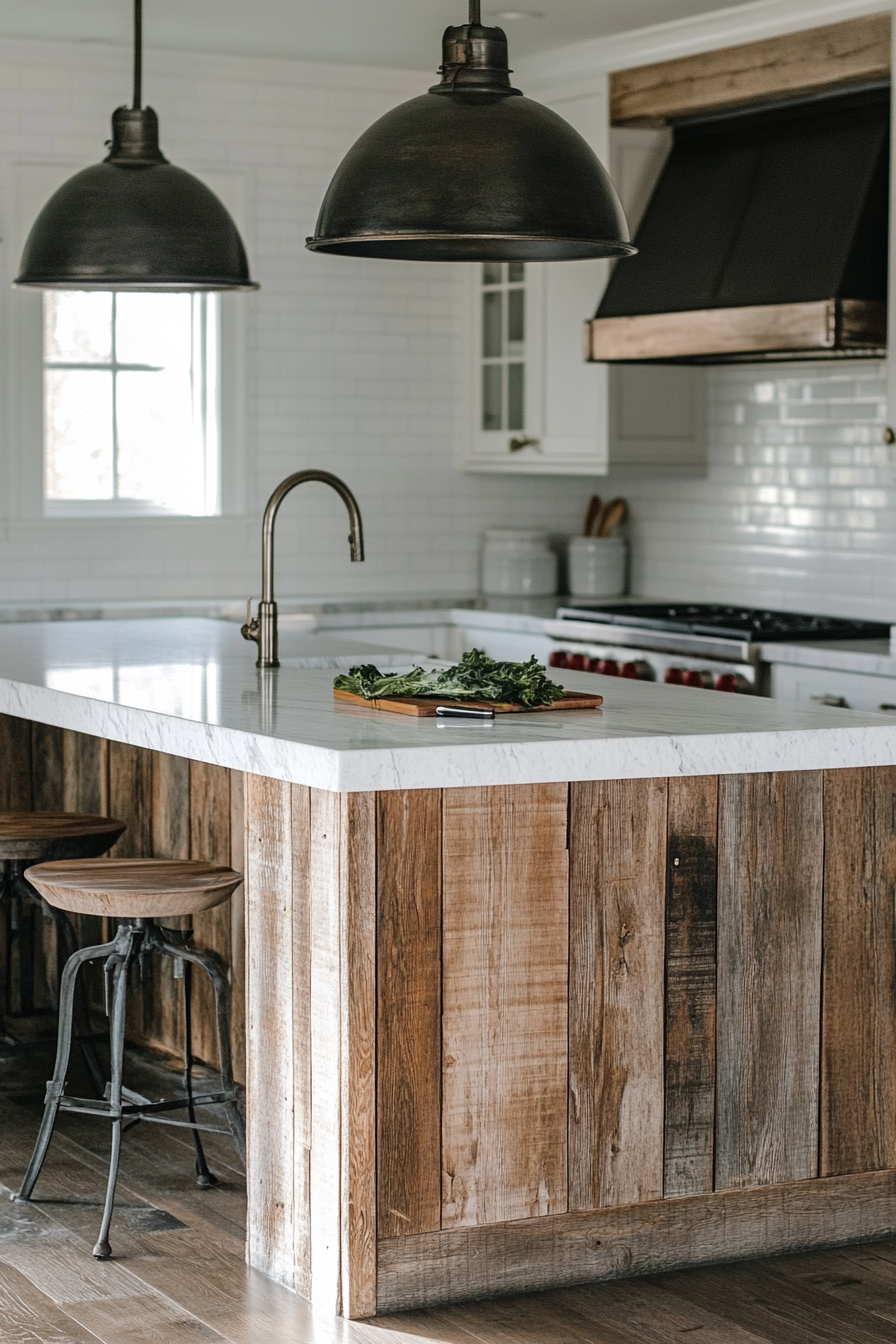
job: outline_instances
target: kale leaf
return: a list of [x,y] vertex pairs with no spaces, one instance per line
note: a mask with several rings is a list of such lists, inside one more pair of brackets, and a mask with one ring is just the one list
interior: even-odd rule
[[334,688],[348,691],[367,699],[412,696],[434,697],[456,700],[476,700],[510,703],[530,708],[552,703],[563,695],[563,688],[547,679],[546,668],[533,656],[526,662],[505,662],[493,660],[481,651],[475,649],[464,654],[460,663],[447,669],[427,672],[416,666],[410,674],[383,674],[374,665],[363,665],[350,668],[349,673],[335,677]]

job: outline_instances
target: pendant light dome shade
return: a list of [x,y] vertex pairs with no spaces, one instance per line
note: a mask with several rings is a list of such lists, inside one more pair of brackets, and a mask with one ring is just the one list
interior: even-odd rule
[[55,193],[39,213],[26,242],[16,286],[37,288],[160,291],[214,291],[258,289],[250,278],[245,250],[233,219],[215,194],[193,175],[167,162],[159,147],[158,119],[153,109],[140,106],[141,58],[141,4],[135,0],[135,106],[118,108],[113,115],[111,149],[105,161],[76,174]]
[[478,4],[471,3],[471,23],[445,31],[442,83],[384,115],[360,137],[341,163],[325,196],[314,237],[306,241],[310,250],[354,256],[436,261],[532,260],[543,261],[626,256],[634,252],[622,207],[606,172],[585,139],[559,115],[510,87],[506,34],[478,23]]

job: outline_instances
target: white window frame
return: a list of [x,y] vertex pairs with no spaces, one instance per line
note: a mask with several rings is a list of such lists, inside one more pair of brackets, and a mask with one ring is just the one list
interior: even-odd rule
[[[201,409],[205,486],[205,510],[201,513],[180,513],[148,501],[115,496],[111,499],[91,498],[51,498],[46,493],[46,426],[42,424],[43,479],[43,515],[48,518],[89,517],[139,517],[161,515],[168,517],[213,517],[221,515],[221,395],[222,365],[220,304],[214,303],[210,321],[206,301],[217,299],[215,294],[192,295],[194,302],[199,298],[205,309],[202,320],[193,322],[193,377],[198,363],[201,370]],[[116,320],[116,297],[113,292],[111,354],[108,361],[55,362],[46,358],[46,350],[42,351],[44,381],[49,368],[105,369],[114,374],[141,367],[118,362],[114,325]],[[117,425],[113,423],[113,488],[117,488]],[[209,328],[213,328],[213,355],[207,353]],[[115,416],[115,395],[113,391],[113,420]]]
[[[44,414],[43,291],[8,288],[17,273],[26,236],[43,204],[62,183],[84,166],[82,162],[50,163],[17,162],[6,165],[4,200],[7,284],[1,298],[0,331],[5,330],[8,338],[7,393],[8,490],[0,490],[0,517],[11,523],[96,526],[99,521],[140,520],[151,526],[216,524],[223,518],[246,514],[245,386],[245,294],[220,294],[218,513],[206,515],[181,515],[144,506],[129,509],[106,501],[46,501],[44,497]],[[245,178],[237,173],[202,172],[202,180],[222,199],[243,233]]]

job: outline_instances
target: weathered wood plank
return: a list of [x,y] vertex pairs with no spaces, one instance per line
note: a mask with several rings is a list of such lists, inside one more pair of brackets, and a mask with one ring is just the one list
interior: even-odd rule
[[7,811],[30,810],[32,806],[31,754],[31,726],[29,721],[6,715],[0,715],[0,810]]
[[248,1190],[247,1258],[250,1264],[291,1289],[295,1286],[293,1131],[295,1041],[290,1007],[293,996],[292,870],[292,803],[290,785],[259,776],[245,775],[247,865],[246,870],[247,949],[247,1086],[250,1097],[264,1099],[264,1104],[247,1108]]
[[378,1236],[392,1236],[437,1230],[441,1224],[441,799],[439,790],[388,791],[377,795],[378,1085],[377,1116]]
[[112,851],[114,857],[145,857],[152,854],[153,836],[153,753],[138,747],[110,741],[108,745],[109,771],[109,803],[111,815],[127,824],[126,830]]
[[443,1108],[442,1117],[443,1227],[488,1223],[561,1211],[566,1208],[568,872],[566,784],[446,790],[443,796]]
[[32,807],[38,811],[63,811],[65,794],[64,777],[64,729],[34,722],[31,726],[32,796]]
[[668,1197],[698,1194],[713,1189],[713,1145],[715,1112],[716,998],[716,921],[718,778],[714,777],[671,778],[668,783],[666,954],[666,1020],[664,1194]]
[[615,125],[657,125],[676,115],[761,101],[814,90],[888,77],[891,65],[890,13],[880,13],[771,38],[612,73],[610,86],[611,122]]
[[663,1191],[665,853],[667,801],[666,780],[577,783],[570,786],[570,1047],[569,1196],[571,1209],[587,1209],[659,1199]]
[[64,797],[63,803],[65,810],[97,815],[108,815],[108,745],[107,740],[72,731],[65,730],[63,734]]
[[454,1301],[536,1290],[841,1244],[896,1235],[896,1170],[713,1193],[640,1204],[388,1239],[379,1243],[379,1311],[397,1311]]
[[311,791],[307,787],[291,785],[292,921],[292,1009],[294,1106],[293,1119],[293,1202],[296,1290],[310,1299],[312,1291],[311,1155],[313,1138],[312,1091],[311,922]]
[[[245,886],[243,885],[231,896],[230,963],[232,998],[232,1027],[231,1036],[234,1076],[237,1081],[245,1084],[245,1013],[246,937]],[[231,771],[230,804],[230,866],[243,874],[246,869],[244,776],[242,772]]]
[[[230,771],[220,766],[191,761],[189,765],[189,795],[190,857],[227,866],[231,859],[231,818]],[[229,969],[231,965],[231,910],[229,901],[206,911],[197,913],[191,920],[197,947],[217,952]],[[194,977],[195,1012],[195,1054],[215,1065],[218,1059],[213,994],[206,976],[201,973]]]
[[356,1319],[374,1314],[376,1297],[376,1022],[375,799],[373,794],[337,794],[312,789],[310,875],[312,1138],[310,1162],[313,1300],[323,1308]]
[[820,1174],[831,1175],[896,1167],[896,906],[896,768],[825,771],[824,788],[825,861],[824,880],[824,946]]
[[823,861],[822,772],[791,772],[778,774],[728,775],[720,779],[719,814],[717,1123],[715,1141],[715,1186],[720,1189],[804,1179],[817,1174]]

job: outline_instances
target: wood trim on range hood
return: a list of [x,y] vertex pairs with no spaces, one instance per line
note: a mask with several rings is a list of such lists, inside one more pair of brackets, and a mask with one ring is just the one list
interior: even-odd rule
[[610,82],[611,123],[616,126],[660,126],[677,117],[769,101],[889,77],[891,65],[891,14],[884,12],[793,33],[611,73]]
[[886,346],[886,303],[875,300],[828,299],[820,301],[598,318],[586,323],[586,359],[592,362],[679,361],[721,362],[741,356],[804,354],[810,355],[881,354]]

